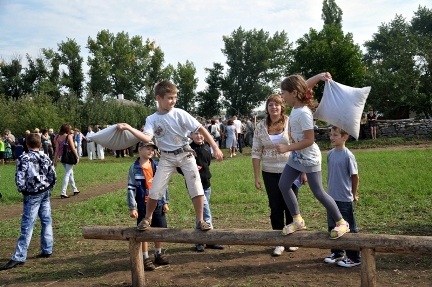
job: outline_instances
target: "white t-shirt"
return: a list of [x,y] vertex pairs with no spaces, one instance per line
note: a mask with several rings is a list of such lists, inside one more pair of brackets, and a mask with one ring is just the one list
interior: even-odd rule
[[237,119],[233,121],[234,126],[236,127],[237,133],[241,133],[241,130],[242,124],[240,120]]
[[154,136],[158,142],[159,149],[163,151],[172,151],[180,148],[189,143],[188,136],[189,131],[195,132],[199,129],[201,125],[197,120],[184,110],[178,108],[174,108],[166,113],[161,113],[157,112],[147,117],[144,130],[144,134]]
[[[289,119],[289,132],[290,138],[293,143],[298,143],[304,139],[304,131],[314,129],[313,120],[313,116],[311,111],[308,107],[304,106],[305,107],[292,109]],[[304,166],[314,166],[321,165],[321,153],[316,143],[313,143],[312,145],[300,150],[295,151],[290,156],[297,157],[300,164]]]

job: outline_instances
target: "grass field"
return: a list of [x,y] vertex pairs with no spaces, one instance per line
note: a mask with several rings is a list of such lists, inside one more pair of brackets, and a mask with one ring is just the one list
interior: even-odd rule
[[[432,182],[429,177],[432,166],[432,149],[413,149],[395,150],[390,148],[386,150],[372,151],[353,150],[358,163],[360,179],[359,195],[360,199],[356,204],[356,215],[360,232],[369,233],[416,235],[432,235],[432,229]],[[244,154],[221,162],[212,162],[211,169],[213,175],[211,205],[215,227],[223,228],[270,228],[268,202],[265,190],[255,190],[250,154],[250,149],[245,149]],[[83,202],[71,204],[53,210],[54,229],[56,240],[55,248],[57,253],[77,252],[75,242],[80,242],[79,253],[92,248],[92,241],[82,241],[81,228],[87,225],[112,225],[131,226],[136,223],[128,217],[125,192],[127,187]],[[75,179],[83,190],[104,182],[117,181],[127,177],[127,171],[132,162],[131,158],[117,159],[109,156],[105,162],[91,162],[84,160],[75,168]],[[183,178],[179,175],[174,175],[169,183],[170,195],[170,212],[167,217],[169,228],[194,228],[194,214],[191,202],[187,195]],[[327,231],[326,218],[326,211],[313,196],[308,186],[303,186],[298,193],[301,211],[309,228],[318,231]],[[0,166],[0,186],[3,197],[0,201],[2,210],[12,204],[20,203],[21,195],[17,193],[13,179],[14,175],[14,165]],[[13,251],[13,247],[19,234],[20,218],[2,221],[0,227],[0,242],[12,242],[8,244],[0,244],[0,257],[7,258]],[[57,168],[59,181],[54,192],[58,195],[64,168]],[[326,187],[326,158],[323,154],[323,180]],[[39,244],[36,231],[31,244]],[[39,222],[34,230],[40,230]],[[369,147],[364,143],[359,148]],[[360,145],[358,141],[349,143]],[[384,142],[381,146],[391,146]],[[61,273],[55,274],[61,278]],[[48,264],[46,268],[53,268]]]

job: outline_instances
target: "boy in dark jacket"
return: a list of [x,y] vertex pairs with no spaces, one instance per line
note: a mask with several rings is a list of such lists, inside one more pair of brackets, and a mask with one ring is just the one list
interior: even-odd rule
[[[154,175],[156,171],[157,162],[152,159],[158,147],[151,141],[147,143],[141,142],[138,145],[139,158],[135,162],[129,169],[128,180],[128,185],[127,200],[130,213],[130,217],[137,219],[137,225],[145,217],[146,211],[146,205],[148,198],[148,192],[151,187]],[[152,227],[167,228],[167,223],[165,213],[169,211],[168,202],[169,198],[168,189],[165,195],[158,202],[155,211],[153,212]],[[155,246],[155,263],[161,265],[169,264],[169,261],[166,255],[161,253],[162,247],[162,242],[154,242]],[[144,259],[144,270],[151,271],[155,269],[154,265],[148,254],[148,242],[142,242],[142,248]]]

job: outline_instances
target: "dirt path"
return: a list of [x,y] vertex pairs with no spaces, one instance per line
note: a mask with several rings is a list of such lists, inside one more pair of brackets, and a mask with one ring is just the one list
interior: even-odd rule
[[[52,209],[58,208],[59,206],[63,206],[72,203],[79,202],[87,200],[92,197],[99,196],[99,195],[118,190],[118,189],[125,188],[127,184],[126,180],[123,180],[115,182],[109,183],[92,188],[89,190],[80,190],[79,194],[66,199],[62,199],[58,196],[51,196],[51,205]],[[23,207],[22,202],[18,204],[8,205],[7,208],[0,208],[0,222],[6,220],[21,216]]]

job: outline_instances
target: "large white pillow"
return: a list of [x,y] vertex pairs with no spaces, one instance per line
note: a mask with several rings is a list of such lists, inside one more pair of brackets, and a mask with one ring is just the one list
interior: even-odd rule
[[118,130],[116,124],[108,127],[92,135],[89,139],[109,149],[115,150],[119,150],[124,149],[137,144],[140,140],[134,136],[130,131],[124,130]]
[[360,123],[361,116],[363,112],[367,97],[372,87],[355,88],[344,85],[331,80],[325,82],[325,84],[323,96],[319,105],[314,114],[314,119],[322,120],[332,125],[337,126],[343,129],[356,139],[359,137]]

